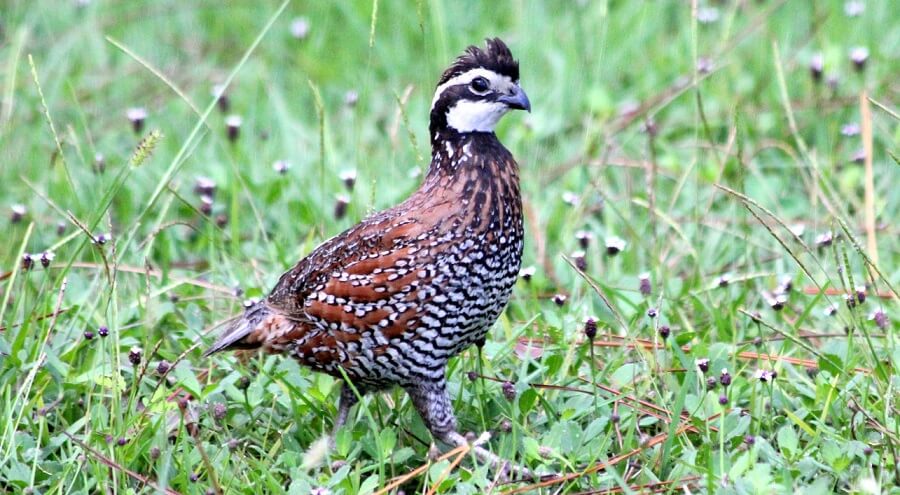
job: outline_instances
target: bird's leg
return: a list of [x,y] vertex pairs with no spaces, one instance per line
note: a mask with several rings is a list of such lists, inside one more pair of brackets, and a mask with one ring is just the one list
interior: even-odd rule
[[[341,427],[345,424],[349,415],[349,411],[358,401],[358,397],[351,387],[345,382],[344,382],[341,389],[338,407],[338,412],[334,422],[334,426],[329,440],[330,445],[333,447],[337,433]],[[362,394],[361,389],[359,394]]]
[[[414,385],[406,388],[414,405],[428,428],[435,439],[452,446],[468,446],[469,442],[457,430],[456,421],[449,396],[446,390],[446,383],[442,380],[438,382],[426,382]],[[475,444],[472,449],[477,458],[502,472],[514,472],[519,478],[533,479],[534,475],[526,468],[517,465],[496,455]]]

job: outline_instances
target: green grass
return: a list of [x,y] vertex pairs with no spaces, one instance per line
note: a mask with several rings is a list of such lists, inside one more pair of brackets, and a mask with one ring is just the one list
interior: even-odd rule
[[[304,468],[304,452],[332,427],[338,383],[277,356],[199,358],[213,326],[241,310],[241,299],[263,296],[283,271],[323,240],[414,191],[428,162],[427,114],[437,76],[458,52],[488,36],[502,36],[519,59],[533,114],[507,116],[497,133],[519,159],[527,214],[525,265],[536,267],[531,282],[522,281],[480,355],[474,348],[450,362],[450,389],[463,431],[494,432],[487,448],[533,469],[567,475],[568,479],[531,493],[600,493],[609,489],[704,493],[900,493],[898,298],[900,275],[898,83],[900,16],[890,1],[868,1],[859,17],[846,16],[844,2],[714,2],[715,22],[696,22],[688,2],[470,2],[416,1],[291,2],[280,16],[275,2],[92,2],[12,0],[0,12],[0,205],[4,235],[0,255],[0,493],[156,493],[158,487],[184,494],[220,489],[228,493],[371,493],[428,462],[430,436],[401,391],[367,397],[320,466]],[[453,455],[418,472],[398,488],[406,493],[502,493],[529,485],[498,483],[495,473],[467,456],[452,470]],[[217,183],[211,214],[204,214],[194,183],[203,175]],[[871,130],[873,180],[867,200],[865,165],[852,162]],[[793,282],[783,309],[775,311],[766,299],[785,276]],[[49,268],[22,269],[23,253],[55,252]],[[213,105],[211,88],[230,79],[228,113]],[[125,115],[129,107],[147,108],[146,126],[136,134]],[[224,127],[227,114],[242,116],[239,139],[229,143]],[[858,45],[870,50],[864,70],[855,70],[848,53]],[[866,302],[849,308],[842,295],[866,285]],[[814,83],[808,65],[817,52],[824,58],[824,77]],[[616,235],[627,243],[621,254],[608,256],[604,241]],[[309,22],[305,40],[291,36],[291,22],[301,16]],[[592,349],[583,334],[588,316],[600,327]],[[350,198],[345,218],[333,218],[337,196]],[[732,385],[706,387],[725,367]],[[339,175],[356,170],[356,187],[349,193]],[[842,126],[858,123],[865,132],[845,137]],[[820,247],[815,238],[831,230],[837,239]],[[775,370],[778,378],[761,383],[757,370]],[[586,250],[579,246],[578,231],[594,235]],[[639,275],[648,274],[650,294],[639,292]],[[578,250],[585,251],[583,274],[573,267]],[[285,175],[272,170],[277,159],[291,163]],[[18,222],[11,220],[13,204],[28,210]],[[878,310],[888,316],[881,328],[871,316]],[[709,359],[709,373],[698,370],[698,359]],[[111,242],[92,243],[109,231]]]

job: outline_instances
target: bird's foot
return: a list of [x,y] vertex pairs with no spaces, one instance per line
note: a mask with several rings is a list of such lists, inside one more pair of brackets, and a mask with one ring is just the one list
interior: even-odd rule
[[457,432],[451,432],[444,436],[447,443],[457,446],[469,446],[476,457],[481,461],[489,465],[500,473],[502,477],[514,480],[538,480],[540,476],[537,476],[530,470],[522,466],[518,465],[487,450],[481,446],[489,441],[491,437],[490,432],[485,432],[471,442]]

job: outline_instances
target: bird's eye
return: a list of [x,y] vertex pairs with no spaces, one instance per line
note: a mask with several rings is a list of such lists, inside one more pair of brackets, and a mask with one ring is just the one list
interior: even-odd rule
[[487,80],[483,77],[478,77],[471,81],[470,88],[476,92],[481,93],[486,92],[489,88],[489,84]]

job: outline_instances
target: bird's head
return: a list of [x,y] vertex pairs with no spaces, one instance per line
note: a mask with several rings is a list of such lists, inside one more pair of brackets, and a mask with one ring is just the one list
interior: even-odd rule
[[526,94],[519,85],[519,67],[505,43],[498,38],[487,39],[485,50],[475,46],[468,47],[443,74],[438,84],[432,101],[430,129],[433,141],[439,134],[446,132],[466,133],[475,132],[492,132],[502,116],[511,109],[522,109],[530,112],[530,103]]

